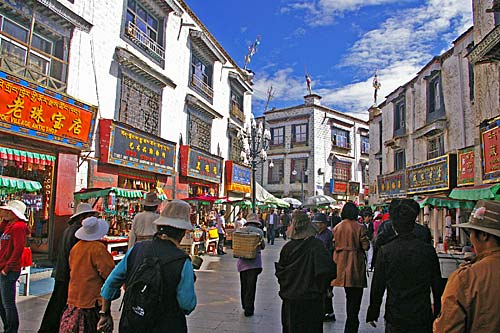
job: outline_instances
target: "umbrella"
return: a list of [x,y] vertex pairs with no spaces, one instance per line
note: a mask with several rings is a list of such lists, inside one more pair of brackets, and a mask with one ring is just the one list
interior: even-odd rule
[[318,195],[311,197],[307,198],[306,202],[302,205],[306,207],[322,206],[334,204],[336,204],[336,200],[329,196],[325,195]]
[[264,203],[269,205],[270,204],[275,205],[279,207],[289,208],[289,203],[283,200],[273,196],[269,197],[264,200]]
[[297,199],[289,197],[286,197],[281,199],[287,202],[291,205],[295,207],[298,207],[302,205],[302,202]]

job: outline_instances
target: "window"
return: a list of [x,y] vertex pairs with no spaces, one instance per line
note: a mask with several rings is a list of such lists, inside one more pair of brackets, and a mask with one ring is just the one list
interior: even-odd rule
[[212,101],[213,97],[212,80],[213,67],[207,62],[203,61],[199,55],[194,52],[193,51],[191,61],[191,75],[190,86],[202,95]]
[[[291,162],[290,179],[290,183],[300,183],[303,179],[303,183],[308,183],[308,177],[307,166],[308,162],[307,158],[301,158],[299,159],[292,159]],[[294,175],[293,174],[294,169],[297,173],[298,174]]]
[[363,185],[365,185],[369,183],[369,172],[368,161],[362,160],[360,160],[360,164],[362,180]]
[[351,179],[351,169],[352,163],[346,162],[338,161],[334,163],[333,173],[333,177],[335,180],[348,181]]
[[427,158],[430,159],[438,157],[444,155],[444,140],[442,135],[428,139],[428,149]]
[[273,168],[268,168],[268,184],[281,184],[283,183],[284,173],[284,160],[273,160],[274,166]]
[[128,0],[126,19],[126,35],[135,43],[139,45],[157,60],[164,60],[165,56],[165,52],[160,39],[160,27],[159,20],[151,13],[142,6],[140,2],[135,0]]
[[399,170],[403,170],[406,166],[405,165],[405,151],[403,150],[399,151],[396,151],[394,157],[394,169],[395,171]]
[[242,122],[245,122],[245,117],[243,109],[243,94],[242,94],[237,91],[233,89],[231,89],[230,106],[230,114]]
[[271,145],[276,146],[280,146],[278,145],[284,146],[284,127],[279,127],[275,128],[271,128]]
[[292,125],[292,144],[296,144],[299,143],[308,145],[307,144],[308,128],[308,124],[300,124],[296,125]]
[[405,99],[403,98],[396,101],[394,107],[395,107],[394,118],[394,130],[397,131],[405,128],[406,113],[405,106]]
[[161,93],[154,91],[125,75],[122,76],[121,93],[121,103],[120,108],[119,121],[123,122],[146,132],[160,136],[160,130],[159,123],[161,100]]
[[439,73],[434,75],[429,79],[428,84],[428,113],[431,114],[436,113],[436,114],[444,112],[444,108],[442,96],[441,91],[441,82]]
[[370,137],[365,136],[361,136],[361,154],[369,154],[370,149],[369,138]]
[[332,130],[332,142],[335,147],[338,147],[346,149],[350,149],[350,136],[348,131],[333,127]]
[[189,131],[188,136],[190,145],[204,150],[210,152],[211,150],[211,136],[212,120],[208,119],[199,113],[195,110],[189,109]]
[[62,92],[66,91],[66,78],[67,62],[63,61],[67,56],[69,51],[68,47],[65,43],[63,37],[58,38],[56,37],[48,38],[39,33],[38,28],[38,22],[35,26],[35,30],[30,39],[30,30],[28,26],[0,15],[0,30],[3,32],[0,35],[0,66],[18,75],[47,86],[57,91]]

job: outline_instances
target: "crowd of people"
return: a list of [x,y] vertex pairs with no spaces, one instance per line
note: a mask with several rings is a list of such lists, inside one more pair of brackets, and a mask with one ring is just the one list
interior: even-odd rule
[[[392,200],[387,213],[373,212],[368,208],[360,209],[352,202],[345,203],[340,214],[299,210],[271,210],[263,214],[236,214],[237,230],[259,235],[255,258],[238,258],[236,266],[240,279],[242,308],[246,317],[254,315],[257,280],[263,269],[262,250],[281,236],[288,240],[282,248],[275,269],[282,301],[281,321],[284,332],[323,332],[323,321],[336,321],[333,299],[334,286],[345,290],[346,311],[345,332],[358,332],[363,289],[368,287],[368,274],[372,271],[369,306],[366,315],[366,323],[376,327],[385,293],[385,332],[500,332],[500,318],[495,311],[500,302],[500,286],[497,281],[500,265],[500,201],[478,201],[469,221],[455,226],[468,232],[476,257],[452,273],[443,291],[439,261],[428,228],[415,222],[421,207],[412,199]],[[81,203],[71,217],[60,244],[55,275],[55,286],[38,332],[113,332],[113,323],[110,306],[124,291],[119,331],[124,332],[142,329],[151,332],[163,332],[167,326],[171,332],[187,332],[186,316],[195,309],[197,301],[194,285],[196,278],[194,271],[201,263],[199,258],[188,256],[179,245],[186,232],[194,228],[190,220],[191,206],[183,200],[173,200],[157,215],[154,209],[147,209],[137,220],[136,235],[123,259],[115,266],[112,256],[100,240],[108,231],[109,226],[89,204]],[[20,260],[29,231],[26,225],[26,206],[20,201],[14,200],[0,207],[0,315],[6,332],[17,332],[19,327],[15,290],[15,284],[20,273]],[[224,213],[221,209],[216,224],[224,236]],[[158,201],[151,196],[147,200],[148,206],[157,208]],[[142,236],[143,230],[149,230],[149,236]]]

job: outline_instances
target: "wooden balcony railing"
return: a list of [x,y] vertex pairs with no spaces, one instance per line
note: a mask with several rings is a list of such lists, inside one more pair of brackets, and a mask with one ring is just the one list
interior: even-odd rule
[[213,99],[213,89],[200,78],[194,74],[191,75],[191,80],[190,84],[200,92],[205,95],[205,96],[211,100]]
[[242,122],[245,122],[245,117],[244,112],[243,112],[237,102],[231,101],[231,105],[230,114]]
[[129,21],[127,27],[126,32],[129,38],[133,41],[147,50],[153,56],[159,60],[163,61],[165,58],[165,51],[163,47],[158,43],[141,30],[131,21]]

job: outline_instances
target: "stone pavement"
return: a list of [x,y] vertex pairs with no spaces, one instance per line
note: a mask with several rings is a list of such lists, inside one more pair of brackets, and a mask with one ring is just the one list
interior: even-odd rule
[[[196,289],[198,300],[198,304],[195,310],[187,318],[189,332],[199,333],[208,332],[281,332],[281,300],[278,294],[279,287],[274,272],[274,262],[278,260],[281,248],[286,242],[278,238],[273,246],[268,245],[263,252],[263,272],[259,275],[255,307],[255,315],[251,317],[244,317],[240,302],[239,275],[236,270],[236,259],[232,257],[231,250],[227,250],[228,254],[221,256],[205,255],[203,265],[197,273]],[[18,307],[21,321],[20,332],[36,332],[48,301],[50,294],[40,296],[19,296],[18,301]],[[345,310],[345,296],[342,288],[334,288],[334,305],[337,321],[324,324],[324,332],[343,332],[346,315]],[[374,328],[364,323],[369,297],[369,290],[365,289],[360,315],[361,322],[359,332],[383,332],[383,319],[379,319],[378,327]],[[120,300],[113,302],[112,310],[116,328],[118,325]],[[37,287],[32,285],[33,291],[37,292]]]

